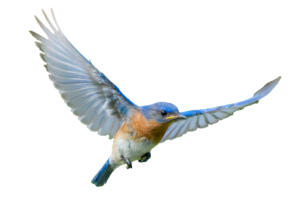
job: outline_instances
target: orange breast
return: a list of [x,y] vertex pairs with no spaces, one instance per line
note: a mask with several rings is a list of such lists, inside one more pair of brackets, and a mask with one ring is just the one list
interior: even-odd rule
[[169,124],[165,124],[159,123],[153,120],[148,120],[143,116],[141,112],[137,111],[132,115],[130,124],[129,124],[135,131],[136,132],[135,137],[138,138],[144,137],[153,142],[156,144],[160,142],[166,131],[169,126]]

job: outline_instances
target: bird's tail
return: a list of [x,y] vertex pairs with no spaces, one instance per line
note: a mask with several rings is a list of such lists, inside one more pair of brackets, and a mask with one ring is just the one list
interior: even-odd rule
[[94,177],[92,180],[92,183],[99,187],[99,186],[103,186],[107,181],[110,176],[114,170],[116,168],[112,168],[114,167],[110,164],[109,158],[99,171]]

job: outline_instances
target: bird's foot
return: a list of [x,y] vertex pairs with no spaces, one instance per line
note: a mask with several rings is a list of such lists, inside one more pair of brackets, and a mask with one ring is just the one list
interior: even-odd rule
[[148,152],[143,155],[141,157],[138,161],[140,162],[144,162],[148,161],[151,157],[151,153],[149,152]]
[[121,156],[122,160],[124,161],[127,166],[127,169],[132,168],[132,162],[127,158],[122,155]]

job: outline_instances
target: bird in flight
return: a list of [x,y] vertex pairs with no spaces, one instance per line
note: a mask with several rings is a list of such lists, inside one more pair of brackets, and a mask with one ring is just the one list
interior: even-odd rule
[[43,10],[43,14],[48,24],[48,28],[36,17],[35,17],[39,25],[46,34],[46,38],[32,31],[29,31],[37,41],[35,42],[37,46],[41,51],[40,55],[44,62],[50,78],[66,103],[71,108],[73,113],[78,116],[80,121],[85,124],[91,131],[97,131],[99,135],[107,135],[113,139],[113,143],[111,155],[100,170],[91,181],[97,186],[103,186],[107,181],[112,172],[121,165],[125,164],[128,168],[132,168],[132,161],[146,162],[151,156],[151,150],[158,144],[181,136],[187,132],[206,127],[232,115],[236,111],[240,110],[247,106],[257,103],[262,98],[268,94],[276,86],[280,79],[279,77],[269,82],[260,89],[250,98],[243,101],[226,105],[211,108],[179,112],[178,108],[171,103],[164,102],[160,102],[149,105],[139,106],[134,103],[125,96],[116,85],[112,82],[78,51],[65,36],[59,26],[54,15],[53,10],[51,10],[53,21],[50,20]]

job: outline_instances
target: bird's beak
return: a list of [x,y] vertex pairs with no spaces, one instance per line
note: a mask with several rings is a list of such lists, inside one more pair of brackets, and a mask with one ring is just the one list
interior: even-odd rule
[[166,120],[170,120],[181,119],[186,119],[186,116],[178,114],[176,115],[171,115],[167,117],[166,116]]

